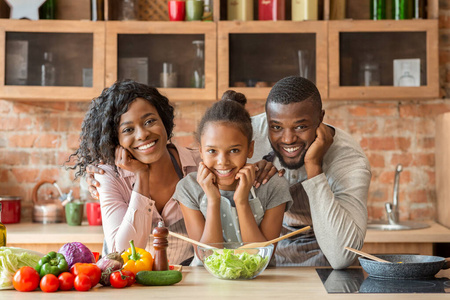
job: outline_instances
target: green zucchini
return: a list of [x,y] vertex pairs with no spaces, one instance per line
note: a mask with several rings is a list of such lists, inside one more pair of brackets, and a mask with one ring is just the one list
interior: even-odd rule
[[152,286],[162,286],[176,284],[182,280],[182,274],[180,271],[172,270],[166,271],[141,271],[136,274],[136,282],[143,285]]

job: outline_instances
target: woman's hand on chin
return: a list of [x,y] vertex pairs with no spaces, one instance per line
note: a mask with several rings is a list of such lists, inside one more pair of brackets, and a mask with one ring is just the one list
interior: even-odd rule
[[148,172],[149,170],[148,165],[141,162],[133,157],[128,150],[127,150],[120,145],[116,147],[115,156],[115,162],[116,166],[121,168],[122,169],[138,174],[142,172]]

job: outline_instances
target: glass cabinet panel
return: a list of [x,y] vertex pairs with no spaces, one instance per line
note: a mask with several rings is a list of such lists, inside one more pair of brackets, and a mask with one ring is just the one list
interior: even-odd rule
[[149,22],[129,21],[125,22],[117,21],[108,21],[106,25],[106,86],[111,85],[115,80],[128,78],[156,87],[171,100],[215,100],[217,95],[216,74],[216,24],[211,22],[175,22],[153,21]]
[[43,32],[35,33],[23,32],[6,32],[6,61],[5,84],[10,85],[47,86],[65,86],[92,87],[93,51],[93,33],[57,33]]
[[266,99],[271,87],[279,80],[287,76],[295,75],[307,78],[315,83],[324,99],[328,97],[327,73],[328,69],[327,54],[327,23],[322,21],[279,21],[275,22],[267,21],[252,21],[248,22],[222,21],[219,24],[218,49],[218,98],[229,88],[245,94],[248,99]]
[[314,82],[316,81],[316,66],[315,62],[316,44],[316,33],[282,33],[278,34],[274,33],[234,33],[229,35],[230,56],[229,69],[230,67],[229,82],[229,87],[270,87],[281,78],[292,75],[301,75],[309,79]]
[[55,20],[41,20],[37,21],[23,20],[0,20],[0,97],[4,99],[19,100],[41,100],[88,101],[99,95],[104,87],[105,71],[104,67],[105,55],[105,27],[103,22]]
[[[413,77],[413,87],[417,82],[417,86],[427,86],[427,71],[426,40],[426,32],[366,32],[350,33],[346,32],[340,34],[340,86],[394,86],[403,85],[400,79],[401,75],[409,76]],[[398,66],[396,71],[397,78],[394,78],[394,64]]]
[[171,34],[118,34],[118,79],[129,78],[155,87],[172,88],[204,88],[204,35],[198,34],[185,34],[181,35]]
[[417,99],[426,98],[431,99],[439,96],[438,37],[438,20],[396,20],[360,21],[345,20],[343,21],[329,21],[328,39],[329,51],[329,98],[346,100],[359,99]]

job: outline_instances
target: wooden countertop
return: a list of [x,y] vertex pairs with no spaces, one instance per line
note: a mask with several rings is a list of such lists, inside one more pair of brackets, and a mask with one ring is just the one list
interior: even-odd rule
[[[7,242],[13,244],[57,243],[57,244],[77,241],[88,244],[103,243],[103,235],[102,226],[90,226],[86,223],[81,226],[70,226],[65,223],[51,224],[25,223],[20,223],[16,224],[6,224],[7,232]],[[365,243],[446,243],[450,242],[450,229],[434,222],[430,222],[430,227],[425,229],[393,231],[368,230],[365,239]]]
[[[273,268],[267,269],[257,279],[237,281],[216,279],[212,276],[202,267],[183,267],[183,280],[178,284],[171,286],[150,287],[137,285],[122,289],[98,286],[87,292],[70,291],[66,292],[44,293],[40,291],[29,293],[23,293],[12,290],[1,290],[2,298],[14,300],[31,299],[78,299],[82,297],[86,299],[118,299],[122,298],[133,299],[144,299],[148,298],[157,299],[188,299],[192,298],[201,299],[252,299],[319,299],[323,300],[332,299],[336,300],[361,299],[384,300],[394,298],[399,300],[424,299],[448,299],[448,293],[424,294],[364,294],[360,293],[350,294],[328,294],[314,267]],[[439,276],[450,277],[450,272],[440,271]]]

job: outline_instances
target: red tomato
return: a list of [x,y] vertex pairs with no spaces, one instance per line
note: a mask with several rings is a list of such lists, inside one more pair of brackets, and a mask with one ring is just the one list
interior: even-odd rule
[[19,269],[15,274],[13,278],[13,285],[16,290],[23,292],[27,292],[35,290],[39,285],[40,277],[37,271],[33,268],[28,266],[24,266]]
[[135,275],[132,271],[126,270],[121,270],[122,274],[126,276],[127,278],[127,287],[130,286],[135,283],[136,279],[135,280]]
[[127,276],[122,273],[122,271],[116,271],[110,274],[110,281],[111,285],[115,288],[122,288],[126,287],[128,283],[128,279]]
[[95,264],[91,263],[76,263],[71,267],[70,272],[75,276],[82,274],[86,275],[90,278],[91,282],[91,287],[92,287],[96,286],[99,282],[101,277],[102,270]]
[[55,275],[51,274],[47,274],[43,276],[40,282],[40,287],[43,292],[54,292],[58,290],[59,286],[59,281],[57,277]]
[[58,277],[59,282],[60,286],[60,290],[65,291],[71,290],[74,286],[74,284],[75,276],[72,274],[68,272],[62,272]]
[[86,291],[90,290],[91,286],[91,282],[90,277],[84,274],[80,274],[76,276],[74,282],[74,286],[77,291]]

